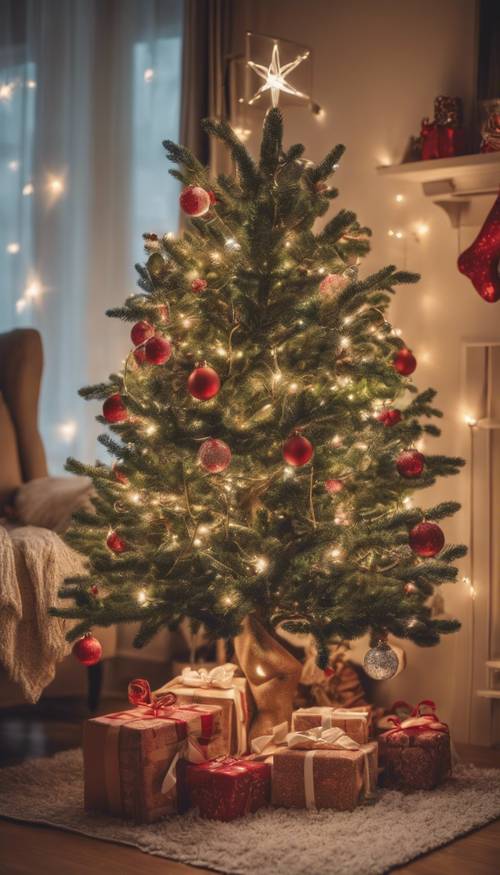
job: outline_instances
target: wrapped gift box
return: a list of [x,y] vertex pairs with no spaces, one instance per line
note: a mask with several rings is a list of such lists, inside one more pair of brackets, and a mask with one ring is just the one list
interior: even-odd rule
[[339,810],[353,810],[364,796],[371,795],[376,784],[377,776],[377,742],[372,742],[355,749],[348,750],[330,749],[296,749],[282,748],[273,754],[272,793],[272,803],[277,806],[300,808],[333,808]]
[[211,761],[198,764],[182,762],[179,768],[179,790],[183,810],[190,807],[198,808],[201,816],[206,818],[229,821],[243,816],[269,804],[271,789],[271,766],[267,763],[244,758],[222,757]]
[[367,744],[369,736],[369,710],[361,708],[355,708],[349,709],[324,706],[301,708],[292,713],[292,730],[305,731],[317,727],[328,729],[332,727],[337,727],[343,730],[348,736],[359,744]]
[[179,704],[219,705],[221,709],[221,737],[218,754],[240,756],[248,752],[248,728],[251,720],[253,709],[251,694],[245,678],[233,676],[238,666],[229,663],[210,670],[185,668],[181,675],[157,691],[158,696],[168,690],[176,694]]
[[[197,759],[217,754],[220,747],[221,709],[216,704],[154,709],[146,705],[89,720],[85,723],[83,743],[85,788],[84,793],[85,808],[131,819],[138,823],[150,823],[177,811],[177,797],[174,776],[173,785],[166,793],[162,789],[166,773],[176,757],[195,754]],[[193,742],[198,738],[202,739],[201,746]]]
[[[382,783],[387,787],[400,790],[431,790],[448,778],[452,773],[450,736],[448,726],[439,719],[435,712],[435,704],[429,700],[423,700],[413,708],[405,702],[397,702],[392,707],[393,715],[386,719],[393,727],[379,736],[379,747],[382,769]],[[407,719],[401,719],[401,711],[408,713]]]

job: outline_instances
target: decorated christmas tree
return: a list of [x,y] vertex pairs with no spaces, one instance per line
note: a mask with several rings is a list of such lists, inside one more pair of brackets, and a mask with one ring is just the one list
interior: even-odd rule
[[[146,264],[137,266],[139,291],[107,315],[132,324],[132,345],[123,368],[103,383],[80,390],[85,399],[103,401],[101,422],[110,428],[99,440],[116,462],[91,466],[69,459],[68,471],[91,476],[95,487],[93,510],[79,511],[66,539],[88,559],[88,575],[67,580],[59,595],[73,604],[54,610],[55,615],[79,620],[67,635],[76,640],[95,627],[140,620],[135,645],[143,647],[162,626],[173,630],[185,619],[212,638],[233,639],[240,664],[250,680],[273,673],[282,656],[256,667],[256,654],[272,648],[279,629],[313,636],[319,668],[327,669],[330,645],[371,634],[371,647],[364,661],[369,675],[388,678],[398,669],[395,653],[386,642],[388,634],[428,647],[460,626],[456,620],[432,618],[429,600],[434,588],[457,577],[454,561],[466,553],[463,546],[446,545],[440,522],[460,509],[454,501],[421,508],[409,496],[460,469],[462,459],[421,453],[417,447],[420,439],[439,435],[432,388],[419,393],[411,378],[418,362],[386,319],[387,310],[397,286],[416,284],[418,275],[387,266],[370,276],[358,277],[358,263],[369,248],[370,231],[347,209],[321,223],[338,191],[329,184],[345,148],[337,145],[318,165],[304,159],[303,145],[283,146],[282,116],[275,106],[265,116],[259,160],[254,160],[226,122],[204,121],[204,130],[224,143],[232,158],[234,173],[213,179],[187,149],[166,141],[166,153],[180,168],[169,171],[183,184],[179,205],[190,220],[183,236],[145,234]],[[93,662],[95,639],[83,636],[77,645],[82,661]],[[289,671],[292,688],[298,676]]]

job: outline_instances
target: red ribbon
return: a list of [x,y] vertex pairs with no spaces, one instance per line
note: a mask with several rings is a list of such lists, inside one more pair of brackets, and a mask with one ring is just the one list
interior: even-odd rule
[[158,716],[161,709],[171,708],[177,702],[177,696],[172,692],[166,692],[159,695],[152,693],[150,686],[147,680],[143,679],[134,679],[128,685],[128,699],[131,704],[138,706],[150,705],[153,711]]
[[[447,724],[443,723],[435,713],[436,705],[432,700],[425,699],[420,701],[414,708],[406,702],[401,700],[394,703],[391,710],[396,711],[403,708],[408,712],[409,716],[402,721],[399,716],[391,716],[387,719],[395,726],[383,734],[383,737],[387,738],[401,731],[408,736],[418,734],[422,732],[431,731],[449,733],[449,728]],[[429,708],[432,713],[422,713],[422,708]]]

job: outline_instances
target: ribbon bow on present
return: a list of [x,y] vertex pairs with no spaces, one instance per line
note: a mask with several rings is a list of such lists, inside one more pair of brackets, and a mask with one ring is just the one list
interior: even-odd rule
[[[432,700],[421,700],[414,708],[405,701],[395,702],[392,707],[392,711],[404,710],[410,715],[403,720],[398,716],[389,716],[388,721],[393,724],[393,728],[384,733],[383,737],[388,738],[397,733],[402,732],[409,736],[430,730],[445,733],[449,733],[449,728],[447,724],[441,721],[435,712],[436,706]],[[425,713],[422,712],[424,708],[431,709]]]
[[292,749],[315,750],[325,749],[336,750],[361,750],[361,745],[351,738],[339,727],[324,728],[320,727],[315,727],[305,731],[293,731],[287,734],[286,741],[288,748]]
[[215,667],[209,671],[203,668],[198,669],[184,668],[182,672],[181,679],[182,684],[189,687],[208,688],[213,687],[221,689],[230,689],[233,685],[233,679],[237,666],[231,663]]
[[150,706],[150,710],[145,712],[145,716],[150,716],[159,717],[162,710],[165,711],[172,708],[175,704],[177,700],[177,696],[172,692],[167,692],[159,694],[152,693],[150,686],[147,680],[143,679],[135,679],[128,683],[128,699],[130,703],[136,706]]

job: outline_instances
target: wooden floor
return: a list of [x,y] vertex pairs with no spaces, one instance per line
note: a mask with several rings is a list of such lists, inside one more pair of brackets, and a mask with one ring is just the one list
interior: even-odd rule
[[[144,854],[135,849],[46,827],[25,825],[0,818],[0,875],[125,875],[202,875],[208,871]],[[0,766],[12,765],[32,756],[45,756],[80,744],[82,720],[87,716],[84,702],[67,700],[58,702],[43,703],[35,708],[26,706],[10,711],[0,712]],[[391,872],[401,875],[500,875],[500,820],[493,823]],[[461,746],[458,751],[465,759],[478,765],[500,767],[500,752],[487,749]],[[100,710],[103,714],[120,706],[121,702],[104,701]],[[339,875],[332,860],[332,871],[323,875]],[[306,859],[303,875],[309,875]]]

